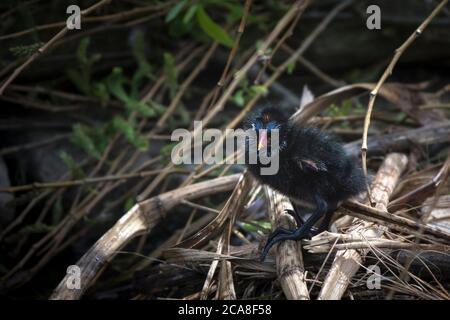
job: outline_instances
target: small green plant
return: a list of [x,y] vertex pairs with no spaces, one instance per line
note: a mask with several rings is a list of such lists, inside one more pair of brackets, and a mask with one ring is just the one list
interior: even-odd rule
[[[97,96],[104,104],[111,99],[116,99],[122,102],[127,116],[115,115],[109,122],[91,127],[77,123],[73,127],[72,142],[81,148],[89,155],[96,159],[100,158],[112,136],[117,133],[121,133],[131,145],[140,150],[146,150],[149,142],[139,134],[136,118],[142,117],[153,118],[166,111],[166,107],[154,101],[142,102],[139,97],[140,90],[149,80],[154,78],[152,66],[146,58],[144,47],[144,38],[142,32],[136,32],[133,43],[133,55],[137,65],[136,71],[131,76],[127,76],[122,68],[115,66],[107,76],[99,80],[93,80],[93,65],[102,58],[99,54],[88,55],[89,38],[85,38],[80,41],[77,51],[78,68],[68,70],[67,75],[82,93],[92,96]],[[165,69],[171,91],[175,94],[177,87],[177,77],[173,63],[173,58],[165,53]],[[63,154],[62,159],[70,169],[75,166],[67,154]]]
[[109,96],[106,90],[104,85],[100,82],[94,82],[92,79],[92,69],[93,65],[101,59],[101,55],[99,54],[88,55],[88,50],[90,39],[88,38],[83,38],[80,42],[77,51],[76,55],[78,63],[78,68],[72,69],[67,70],[67,75],[75,85],[79,91],[87,95],[92,96],[96,96],[104,103],[109,100]]
[[364,107],[359,103],[354,104],[351,99],[347,99],[342,102],[340,106],[333,104],[327,109],[326,114],[326,115],[331,117],[336,116],[347,116],[351,114],[352,113],[357,113],[364,112]]
[[73,178],[76,179],[81,179],[85,177],[85,174],[81,167],[77,165],[75,161],[71,155],[64,151],[62,151],[59,155],[60,158],[66,166],[70,171]]
[[117,131],[122,133],[129,142],[138,149],[142,150],[146,150],[148,147],[148,140],[141,136],[139,134],[135,129],[135,123],[131,123],[120,116],[116,116],[113,120],[113,126]]
[[246,222],[240,222],[240,226],[246,231],[250,233],[260,233],[267,232],[271,230],[271,223],[267,221],[266,221],[252,220],[254,221]]
[[12,54],[17,57],[24,58],[26,58],[30,56],[35,53],[38,49],[44,45],[43,41],[29,45],[20,45],[22,46],[13,47],[9,49]]
[[268,91],[266,86],[262,85],[250,85],[247,79],[245,79],[240,83],[240,87],[231,98],[230,98],[232,102],[236,104],[237,106],[242,107],[252,98],[257,95],[263,95],[267,94]]
[[107,131],[108,125],[92,126],[92,127],[84,125],[78,123],[73,126],[73,132],[71,138],[71,142],[78,146],[82,149],[89,155],[96,159],[100,159],[105,150],[108,143],[110,135]]
[[[359,103],[353,103],[352,100],[348,99],[342,102],[340,106],[333,104],[326,110],[325,114],[330,117],[345,117],[350,115],[351,114],[358,114],[366,112],[364,106]],[[347,128],[351,127],[349,121],[344,121],[340,123],[340,127],[343,128]]]
[[203,6],[199,6],[196,11],[196,15],[197,21],[202,30],[210,37],[221,44],[230,48],[233,44],[233,40],[228,34],[221,26],[214,22],[206,12]]
[[[170,23],[170,29],[173,36],[180,36],[197,28],[201,30],[207,37],[227,47],[232,47],[233,43],[233,39],[221,25],[214,21],[208,13],[206,8],[209,6],[221,6],[227,8],[227,14],[226,16],[227,24],[231,24],[241,17],[243,8],[241,4],[230,1],[195,1],[191,2],[184,0],[177,3],[168,13],[165,18],[166,23]],[[191,34],[196,37],[196,31]]]
[[125,108],[130,112],[136,111],[141,115],[147,117],[154,117],[156,114],[155,110],[149,105],[139,100],[131,95],[127,91],[126,86],[130,84],[130,80],[123,74],[123,70],[119,67],[115,67],[112,71],[110,75],[106,79],[106,85],[110,94],[116,98],[120,101],[124,103]]
[[169,53],[167,52],[163,54],[164,62],[164,74],[168,84],[170,93],[170,97],[173,98],[177,90],[178,86],[178,74],[176,70],[173,56]]

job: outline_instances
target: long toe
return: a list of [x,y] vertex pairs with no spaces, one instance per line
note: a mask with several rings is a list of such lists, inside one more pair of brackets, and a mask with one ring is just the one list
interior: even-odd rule
[[269,241],[268,240],[261,254],[261,261],[265,261],[264,260],[269,252],[270,248],[271,248],[276,244],[279,242],[287,240],[296,240],[296,236],[295,236],[292,231],[290,234],[279,234],[274,237]]
[[301,228],[298,228],[292,232],[292,236],[291,240],[299,240],[307,238],[310,238],[319,232],[317,228],[313,228],[309,229],[303,227],[299,227]]
[[311,234],[311,230],[302,226],[302,227],[292,230],[281,228],[276,229],[269,237],[263,250],[261,256],[261,261],[264,261],[271,247],[279,242],[287,240],[298,240],[306,238],[310,238]]
[[286,240],[295,240],[295,236],[294,231],[283,229],[275,235],[269,239],[268,240],[262,252],[261,257],[261,261],[264,261],[265,258],[272,246],[273,246],[279,242]]
[[261,256],[261,262],[265,262],[264,261],[268,253],[274,244],[282,240],[275,241],[277,240],[273,240],[269,242],[267,242],[262,251]]
[[275,230],[268,236],[267,243],[269,242],[275,237],[281,234],[291,234],[292,232],[293,231],[288,229],[282,228],[280,227]]
[[261,253],[260,260],[262,262],[264,262],[267,255],[272,245],[271,246],[269,242],[267,242],[263,249]]
[[269,235],[261,255],[261,261],[263,262],[270,249],[276,242],[274,242],[275,239],[281,235],[291,234],[292,232],[293,231],[283,228],[277,228],[276,230]]
[[287,240],[293,240],[295,241],[307,238],[310,238],[311,234],[313,231],[307,228],[301,227],[294,230],[286,230],[284,229],[279,232],[270,239],[266,245],[266,246],[270,245],[270,247],[279,242]]

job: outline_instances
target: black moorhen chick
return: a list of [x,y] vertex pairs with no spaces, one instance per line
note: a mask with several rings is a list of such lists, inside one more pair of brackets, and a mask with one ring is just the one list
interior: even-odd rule
[[[261,109],[252,114],[244,124],[244,129],[255,130],[256,141],[247,140],[246,147],[246,155],[247,159],[252,152],[256,152],[258,161],[252,165],[246,161],[249,171],[259,180],[292,199],[295,205],[295,200],[302,200],[315,204],[315,209],[309,219],[304,221],[297,212],[288,212],[294,216],[297,223],[297,229],[291,230],[280,228],[274,231],[269,237],[261,255],[261,260],[263,261],[271,247],[278,242],[286,240],[298,240],[312,236],[313,226],[320,218],[325,217],[317,232],[328,226],[332,214],[340,202],[358,194],[365,190],[365,178],[357,162],[346,154],[341,144],[329,136],[312,127],[303,127],[292,122],[278,109],[271,107]],[[261,168],[265,166],[258,159],[263,149],[269,157],[278,155],[279,167],[278,173],[271,175],[261,174]],[[271,149],[271,135],[274,130],[278,130],[279,141],[278,146]]]

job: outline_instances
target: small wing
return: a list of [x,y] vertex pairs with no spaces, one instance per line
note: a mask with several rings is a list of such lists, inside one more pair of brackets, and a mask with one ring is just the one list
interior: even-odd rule
[[311,170],[317,172],[326,172],[328,171],[326,165],[322,162],[317,160],[302,158],[297,158],[296,161],[300,168],[300,169],[305,170]]

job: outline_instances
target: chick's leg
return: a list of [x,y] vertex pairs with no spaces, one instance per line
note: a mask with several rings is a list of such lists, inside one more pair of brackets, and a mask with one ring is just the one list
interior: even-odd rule
[[277,243],[282,241],[289,240],[298,240],[309,237],[311,230],[313,226],[322,216],[328,212],[328,204],[321,196],[317,195],[315,197],[316,205],[316,209],[311,216],[305,223],[293,230],[282,229],[282,228],[276,230],[270,235],[261,255],[261,261],[264,261],[271,247]]

